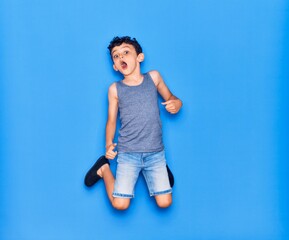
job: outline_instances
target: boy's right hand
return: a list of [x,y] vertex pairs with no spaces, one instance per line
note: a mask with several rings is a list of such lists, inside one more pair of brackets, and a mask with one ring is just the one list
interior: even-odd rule
[[113,151],[115,148],[117,144],[115,143],[113,143],[111,144],[106,147],[106,152],[105,157],[110,160],[113,160],[116,156],[117,155],[117,151]]

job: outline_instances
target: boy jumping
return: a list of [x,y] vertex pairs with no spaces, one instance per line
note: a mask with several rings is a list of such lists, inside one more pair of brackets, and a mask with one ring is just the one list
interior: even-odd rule
[[[109,87],[108,94],[109,105],[108,110],[108,117],[106,127],[106,154],[97,161],[87,174],[85,180],[86,185],[90,186],[96,183],[99,179],[103,179],[105,184],[108,197],[113,207],[119,210],[124,210],[128,208],[130,203],[130,199],[134,197],[134,187],[140,172],[144,175],[151,196],[154,196],[157,204],[160,208],[165,208],[170,206],[172,202],[172,175],[166,164],[164,148],[162,137],[162,131],[158,101],[158,92],[166,102],[162,103],[170,114],[176,114],[182,106],[182,102],[170,92],[159,72],[154,70],[144,74],[141,73],[140,63],[144,61],[144,54],[141,47],[135,38],[125,37],[115,37],[110,43],[108,47],[113,63],[113,67],[115,71],[119,71],[123,76],[123,80],[114,83]],[[113,142],[115,134],[117,117],[119,111],[121,124],[117,144]],[[108,159],[112,160],[117,156],[117,160],[116,179],[113,175],[110,168]],[[118,151],[114,151],[117,145]]]

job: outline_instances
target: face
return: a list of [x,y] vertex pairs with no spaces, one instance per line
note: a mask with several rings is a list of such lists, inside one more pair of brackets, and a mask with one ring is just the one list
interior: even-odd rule
[[144,56],[141,52],[138,56],[135,49],[132,45],[124,43],[119,46],[114,47],[112,50],[111,54],[114,64],[113,66],[114,70],[119,71],[124,75],[129,75],[138,69],[140,62],[144,61]]

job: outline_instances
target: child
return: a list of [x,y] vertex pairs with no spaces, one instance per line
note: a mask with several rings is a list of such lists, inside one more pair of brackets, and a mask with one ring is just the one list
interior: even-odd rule
[[[141,47],[135,38],[125,37],[115,37],[110,43],[109,48],[114,70],[119,72],[124,76],[123,80],[114,83],[109,87],[108,96],[109,103],[108,112],[108,117],[106,127],[106,154],[99,159],[89,171],[86,176],[86,185],[92,185],[102,178],[105,184],[108,197],[113,207],[119,210],[124,210],[128,208],[130,203],[130,199],[134,197],[134,187],[139,175],[140,171],[142,171],[148,186],[151,196],[154,196],[157,204],[160,208],[165,208],[170,206],[172,202],[172,182],[170,183],[168,172],[171,178],[173,177],[166,164],[164,149],[162,138],[162,132],[158,102],[158,92],[162,97],[166,101],[162,103],[168,112],[175,114],[179,111],[182,106],[182,102],[171,93],[159,73],[155,70],[144,74],[141,73],[140,64],[144,59],[144,55]],[[117,164],[116,177],[115,179],[110,169],[108,160],[114,159],[118,155]],[[116,129],[116,123],[119,111],[121,124],[119,132],[118,144],[113,143]],[[117,145],[118,151],[114,151]]]

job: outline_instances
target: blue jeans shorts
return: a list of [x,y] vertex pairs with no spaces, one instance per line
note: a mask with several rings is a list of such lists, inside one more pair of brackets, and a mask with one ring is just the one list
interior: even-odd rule
[[113,197],[124,198],[134,198],[134,188],[138,178],[140,171],[143,174],[147,184],[149,190],[150,196],[154,196],[163,194],[167,194],[172,192],[169,181],[168,174],[166,167],[165,152],[160,150],[160,152],[140,153],[118,153],[116,176],[115,182],[114,186]]

